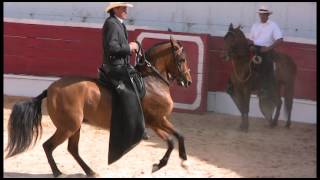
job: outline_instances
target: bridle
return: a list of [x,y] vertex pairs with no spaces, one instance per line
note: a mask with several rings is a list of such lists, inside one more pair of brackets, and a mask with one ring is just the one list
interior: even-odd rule
[[144,50],[143,49],[140,43],[136,40],[135,42],[137,43],[139,47],[138,51],[136,51],[136,64],[142,65],[146,64],[147,67],[151,69],[151,71],[152,71],[163,81],[169,86],[170,86],[170,82],[160,74],[160,72],[149,62],[145,56]]
[[[160,72],[149,62],[145,56],[145,55],[144,51],[141,45],[138,41],[135,42],[138,44],[139,48],[137,52],[136,63],[141,65],[142,64],[146,64],[146,66],[152,70],[155,74],[169,86],[170,86],[170,82],[160,74]],[[182,83],[185,83],[182,81],[187,81],[185,77],[188,72],[189,74],[190,70],[190,69],[183,71],[181,67],[181,63],[182,61],[180,60],[183,52],[183,47],[182,45],[179,49],[175,50],[174,46],[171,42],[171,48],[173,57],[178,70],[179,75],[177,79],[178,80]],[[143,61],[141,62],[140,63],[140,58]],[[175,77],[171,78],[173,79],[177,78]]]
[[176,51],[175,48],[172,42],[171,43],[171,48],[175,63],[178,70],[178,74],[179,74],[177,78],[177,80],[181,82],[183,85],[186,80],[187,82],[187,79],[185,78],[188,73],[190,73],[190,69],[188,69],[184,71],[182,70],[181,65],[183,61],[181,57],[182,56],[184,55],[183,52],[184,54],[183,50],[183,46],[180,45],[182,44],[179,44],[180,46]]
[[[238,73],[234,64],[234,60],[231,60],[233,68],[234,73],[236,78],[237,78],[237,80],[243,83],[247,81],[248,81],[252,74],[252,70],[251,67],[252,61],[250,61],[248,65],[249,67],[249,73],[247,77],[243,78],[240,77],[239,73]],[[230,49],[227,54],[228,54],[228,59],[230,55],[230,54],[234,54],[234,52],[235,48],[232,46],[231,45]],[[229,30],[225,36],[224,35],[224,39],[226,39],[226,37],[230,34],[234,36],[234,38],[236,34],[235,33],[235,32]],[[241,48],[236,48],[239,49]]]

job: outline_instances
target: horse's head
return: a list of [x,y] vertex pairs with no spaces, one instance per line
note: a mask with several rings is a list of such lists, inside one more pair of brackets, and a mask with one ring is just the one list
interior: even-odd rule
[[182,45],[171,36],[170,35],[171,53],[171,58],[168,62],[167,64],[167,68],[168,78],[172,80],[176,79],[178,85],[186,87],[190,86],[192,82],[192,79],[190,73],[190,69],[188,66],[187,57],[184,50]]
[[170,36],[170,42],[165,42],[155,45],[146,52],[146,54],[151,62],[162,75],[166,76],[169,81],[173,81],[176,80],[178,85],[185,87],[191,86],[192,80],[190,73],[190,70],[188,66],[187,59],[187,57],[184,50],[182,45],[177,41]]
[[224,45],[226,52],[225,56],[227,61],[229,58],[237,54],[242,54],[247,52],[248,50],[248,43],[246,38],[244,34],[241,30],[241,28],[240,24],[237,28],[233,28],[232,22],[229,27],[228,31],[224,37]]

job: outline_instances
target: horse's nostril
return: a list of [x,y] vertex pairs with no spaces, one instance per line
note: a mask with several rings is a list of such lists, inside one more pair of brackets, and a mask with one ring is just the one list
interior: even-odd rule
[[187,81],[187,85],[190,86],[192,82],[191,81]]

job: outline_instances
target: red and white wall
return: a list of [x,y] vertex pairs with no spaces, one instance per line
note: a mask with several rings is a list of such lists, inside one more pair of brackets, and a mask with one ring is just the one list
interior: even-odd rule
[[[75,24],[64,25],[40,21],[15,22],[15,20],[6,18],[4,24],[4,60],[5,94],[12,95],[35,96],[49,85],[54,80],[63,76],[74,76],[97,77],[97,69],[102,62],[102,36],[101,29],[94,26],[89,27],[79,27]],[[129,41],[139,40],[145,50],[158,42],[169,41],[171,35],[183,45],[190,60],[188,62],[192,70],[193,83],[189,88],[183,88],[173,83],[171,90],[173,95],[174,105],[177,111],[191,111],[202,112],[206,111],[207,88],[206,69],[206,48],[208,35],[203,35],[188,33],[172,33],[161,31],[151,30],[135,29],[129,28]]]
[[[102,61],[101,23],[86,23],[62,21],[32,20],[8,18],[4,18],[4,95],[37,96],[55,80],[62,76],[79,76],[96,77],[98,67]],[[187,89],[172,85],[172,92],[175,105],[175,111],[190,112],[200,112],[211,111],[238,115],[240,114],[231,99],[225,92],[226,83],[231,71],[231,65],[219,59],[223,46],[222,34],[176,33],[170,33],[184,45],[189,59],[188,63],[191,69],[193,84]],[[285,37],[285,43],[278,49],[290,55],[298,66],[298,72],[295,87],[295,97],[292,117],[293,121],[316,123],[316,44],[313,40],[302,38]],[[141,26],[128,26],[129,34],[129,41],[139,40],[145,49],[158,42],[168,40],[170,34],[162,28],[152,28]],[[253,94],[251,101],[250,116],[262,117],[258,105],[257,99]],[[286,119],[281,112],[280,119]],[[32,15],[42,15],[36,13]]]

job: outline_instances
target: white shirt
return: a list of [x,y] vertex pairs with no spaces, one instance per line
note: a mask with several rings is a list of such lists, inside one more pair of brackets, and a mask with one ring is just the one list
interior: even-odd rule
[[270,46],[277,40],[283,37],[282,33],[280,29],[276,23],[270,20],[266,20],[268,21],[265,23],[258,22],[254,24],[253,25],[250,32],[249,39],[253,41],[255,45],[264,46],[268,47],[269,46]]
[[115,15],[115,16],[122,24],[124,21],[124,20],[120,18]]

